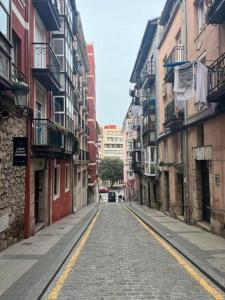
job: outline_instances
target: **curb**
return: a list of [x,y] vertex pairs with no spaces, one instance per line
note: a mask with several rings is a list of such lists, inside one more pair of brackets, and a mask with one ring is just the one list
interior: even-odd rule
[[75,241],[75,243],[73,243],[73,245],[66,255],[65,257],[61,262],[61,263],[58,268],[52,276],[52,278],[48,281],[46,285],[37,298],[37,300],[41,300],[41,299],[51,284],[54,280],[57,275],[74,249],[81,239],[87,228],[89,226],[93,219],[95,217],[99,210],[99,205],[96,206],[98,207],[92,208],[95,210],[88,221],[86,221],[84,225],[80,231],[79,230],[78,235]]
[[153,224],[149,221],[143,216],[146,213],[142,212],[138,212],[137,209],[127,204],[124,205],[144,222],[144,223],[154,231],[162,238],[171,246],[190,262],[203,274],[218,287],[224,292],[225,292],[225,279],[214,271],[208,267],[201,261],[193,255],[192,256],[191,252],[184,248],[178,243],[175,241],[171,241],[157,226]]

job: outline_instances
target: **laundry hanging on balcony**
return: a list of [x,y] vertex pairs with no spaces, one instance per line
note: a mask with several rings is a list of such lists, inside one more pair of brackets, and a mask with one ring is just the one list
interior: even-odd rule
[[185,101],[192,99],[195,95],[195,103],[198,107],[199,110],[207,104],[208,82],[208,68],[203,64],[199,61],[193,61],[183,65],[174,67],[174,88],[176,107],[184,109],[185,107]]
[[193,62],[189,62],[182,65],[174,67],[174,91],[176,99],[176,106],[180,108],[184,108],[186,100],[190,99],[194,96],[195,86],[195,79],[194,81],[195,75],[194,77],[195,71],[195,63]]
[[198,107],[199,110],[206,105],[207,105],[208,84],[208,68],[203,64],[199,61],[198,61],[196,65],[196,95],[195,104],[199,106]]

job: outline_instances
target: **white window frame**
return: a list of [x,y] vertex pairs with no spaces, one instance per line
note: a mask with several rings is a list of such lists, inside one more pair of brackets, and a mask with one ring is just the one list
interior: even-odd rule
[[[64,39],[62,38],[53,38],[53,46],[54,52],[60,64],[60,70],[63,71],[64,71],[64,64],[65,50]],[[61,48],[63,49],[62,53],[57,53],[55,46],[55,42],[58,41],[62,42],[63,47]],[[60,58],[62,57],[63,58],[62,60],[62,64],[61,66],[61,62]]]
[[[65,121],[65,96],[53,96],[53,118],[54,122],[64,127],[66,126]],[[55,112],[55,99],[57,98],[63,98],[63,111],[59,111]],[[63,125],[58,123],[56,120],[55,116],[57,115],[63,115]]]
[[[155,176],[157,173],[157,159],[156,146],[150,146],[144,149],[144,171],[147,176]],[[152,155],[152,149],[153,151],[153,158]]]
[[71,191],[70,190],[70,166],[69,164],[65,164],[65,192]]
[[[60,187],[61,175],[61,167],[60,165],[56,165],[54,166],[53,177],[53,200],[55,200],[59,198],[60,196],[60,191],[61,185]],[[58,172],[57,175],[58,175],[57,178],[57,193],[55,193],[55,169],[59,170],[56,172]]]

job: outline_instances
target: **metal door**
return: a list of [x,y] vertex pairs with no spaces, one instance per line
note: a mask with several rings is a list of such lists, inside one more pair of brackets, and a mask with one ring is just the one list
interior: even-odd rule
[[210,223],[210,192],[209,177],[209,173],[207,161],[203,161],[201,162],[202,170],[202,212],[203,220],[209,223]]

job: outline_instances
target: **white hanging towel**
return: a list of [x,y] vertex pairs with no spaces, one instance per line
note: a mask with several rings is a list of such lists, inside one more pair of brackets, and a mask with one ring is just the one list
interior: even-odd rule
[[195,103],[199,105],[199,109],[201,109],[203,105],[204,106],[207,105],[208,84],[208,68],[203,64],[199,61],[197,63],[196,82],[196,99]]
[[174,91],[177,101],[185,101],[193,97],[194,95],[194,64],[195,63],[191,62],[175,67],[174,72]]

